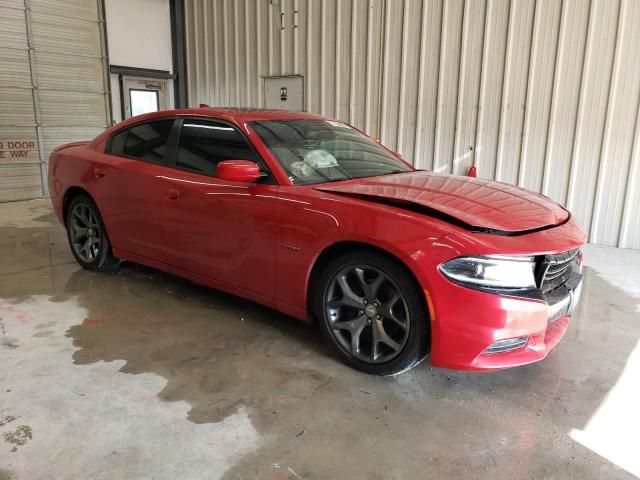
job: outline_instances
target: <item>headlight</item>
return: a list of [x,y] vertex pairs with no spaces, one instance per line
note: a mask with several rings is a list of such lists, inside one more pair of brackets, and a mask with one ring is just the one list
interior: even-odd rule
[[465,256],[456,258],[442,264],[439,268],[442,273],[454,282],[477,288],[496,289],[532,289],[536,287],[534,272],[535,262],[533,257],[492,256],[482,257]]

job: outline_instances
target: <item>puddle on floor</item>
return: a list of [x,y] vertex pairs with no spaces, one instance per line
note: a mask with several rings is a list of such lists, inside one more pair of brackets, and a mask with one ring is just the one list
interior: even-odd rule
[[[19,343],[14,353],[28,347],[35,360],[53,365],[22,367],[10,379],[18,390],[27,381],[34,405],[21,412],[0,412],[28,418],[52,411],[40,394],[44,383],[63,400],[57,407],[66,413],[80,401],[84,408],[79,419],[58,418],[57,428],[72,438],[71,427],[81,433],[69,443],[102,437],[87,458],[74,462],[79,472],[92,461],[104,466],[107,461],[95,448],[112,448],[109,438],[121,442],[127,452],[116,449],[117,465],[178,462],[183,476],[211,462],[210,456],[221,460],[208,475],[230,478],[317,478],[421,478],[425,475],[485,478],[543,477],[626,478],[628,474],[568,436],[571,429],[583,429],[617,381],[640,336],[634,300],[587,268],[583,300],[563,341],[543,363],[491,374],[471,374],[434,369],[425,364],[402,376],[393,378],[368,377],[339,364],[316,329],[261,306],[140,266],[125,263],[117,273],[95,274],[80,269],[69,259],[63,230],[52,225],[49,229],[0,227],[0,241],[13,245],[12,255],[23,256],[0,272],[0,309],[10,322],[7,334]],[[38,441],[39,429],[34,426],[33,446]],[[19,264],[34,267],[20,270]]]

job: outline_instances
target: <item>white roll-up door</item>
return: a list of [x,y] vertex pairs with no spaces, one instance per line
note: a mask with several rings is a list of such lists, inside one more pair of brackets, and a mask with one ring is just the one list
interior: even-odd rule
[[54,148],[62,143],[93,138],[110,124],[109,96],[106,86],[106,57],[102,0],[0,0],[0,202],[46,196],[47,159]]

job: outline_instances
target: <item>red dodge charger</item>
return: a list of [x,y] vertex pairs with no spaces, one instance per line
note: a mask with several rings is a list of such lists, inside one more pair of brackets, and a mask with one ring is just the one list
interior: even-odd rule
[[326,339],[348,365],[371,374],[388,375],[408,370],[429,355],[434,366],[466,370],[493,370],[541,361],[563,336],[580,293],[582,254],[585,235],[567,210],[547,197],[503,183],[417,170],[388,149],[346,123],[311,114],[261,110],[199,108],[159,112],[131,118],[107,130],[92,141],[66,144],[52,152],[49,167],[49,187],[56,214],[66,227],[72,253],[81,266],[96,271],[114,268],[121,259],[147,265],[263,304],[305,321],[317,320]]

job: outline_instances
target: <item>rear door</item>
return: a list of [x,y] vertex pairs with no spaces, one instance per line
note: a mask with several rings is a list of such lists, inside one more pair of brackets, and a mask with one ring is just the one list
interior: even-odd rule
[[177,119],[163,119],[142,123],[120,131],[111,138],[102,162],[93,173],[96,178],[94,194],[103,215],[112,245],[116,248],[166,263],[172,250],[168,237],[170,232],[167,228],[163,209],[169,202],[165,177],[174,170],[168,165],[173,164],[178,131],[173,128]]
[[[233,125],[220,121],[187,118],[182,121],[174,170],[163,177],[167,187],[175,196],[163,213],[165,230],[170,237],[172,263],[204,276],[256,293],[267,298],[274,298],[274,275],[276,235],[276,198],[278,188],[258,155],[241,132]],[[216,177],[216,166],[220,161],[233,159],[252,160],[261,165],[265,177],[254,183],[225,181]]]

